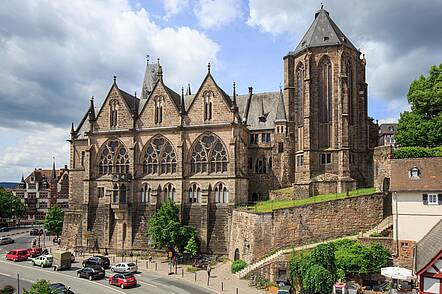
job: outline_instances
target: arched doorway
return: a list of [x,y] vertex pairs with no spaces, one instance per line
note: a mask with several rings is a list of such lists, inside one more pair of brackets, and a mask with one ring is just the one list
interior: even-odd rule
[[235,249],[234,257],[234,261],[241,259],[240,258],[240,253],[238,248]]

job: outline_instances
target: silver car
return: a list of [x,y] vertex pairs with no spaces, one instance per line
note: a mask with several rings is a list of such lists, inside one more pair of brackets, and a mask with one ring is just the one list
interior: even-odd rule
[[112,272],[125,273],[136,273],[138,270],[137,266],[135,263],[131,262],[126,262],[122,263],[118,263],[118,264],[112,266],[111,269]]
[[8,237],[1,237],[0,240],[0,245],[4,245],[14,243],[14,240],[12,238]]

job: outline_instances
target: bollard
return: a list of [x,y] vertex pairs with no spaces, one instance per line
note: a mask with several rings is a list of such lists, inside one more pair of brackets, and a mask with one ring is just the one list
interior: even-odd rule
[[145,262],[146,269],[150,268],[149,267],[149,262],[147,259]]
[[155,269],[157,272],[158,268],[158,265],[155,261]]
[[236,289],[236,294],[240,293],[239,292],[239,289],[237,287]]
[[184,269],[182,267],[181,276],[184,277]]
[[197,279],[197,274],[198,273],[194,272],[194,281],[198,280]]
[[221,292],[223,292],[224,291],[223,282],[221,282]]
[[207,286],[211,285],[210,284],[210,276],[208,276],[207,279]]

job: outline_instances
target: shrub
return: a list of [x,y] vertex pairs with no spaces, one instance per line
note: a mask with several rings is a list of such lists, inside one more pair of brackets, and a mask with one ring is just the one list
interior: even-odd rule
[[397,159],[412,158],[433,157],[442,157],[442,146],[430,148],[422,147],[401,147],[394,150],[394,158]]
[[383,235],[379,232],[374,232],[370,234],[370,237],[383,237]]
[[247,262],[246,262],[243,260],[239,259],[239,260],[234,261],[231,266],[231,271],[232,273],[236,273],[240,271],[248,266]]

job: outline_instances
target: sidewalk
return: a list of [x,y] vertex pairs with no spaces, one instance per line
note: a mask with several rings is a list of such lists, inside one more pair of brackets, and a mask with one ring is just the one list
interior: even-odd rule
[[[145,269],[149,272],[153,272],[189,282],[189,283],[196,284],[201,287],[207,288],[217,293],[232,293],[245,294],[268,293],[265,291],[256,289],[248,286],[248,281],[238,279],[235,275],[230,272],[230,268],[231,262],[219,263],[212,268],[211,276],[208,287],[207,284],[208,276],[206,271],[202,270],[195,273],[187,272],[186,270],[189,265],[179,265],[177,269],[177,274],[169,275],[168,276],[169,268],[168,262],[153,261],[151,264],[144,260],[138,263],[139,268],[141,271]],[[154,266],[156,262],[157,266]]]

